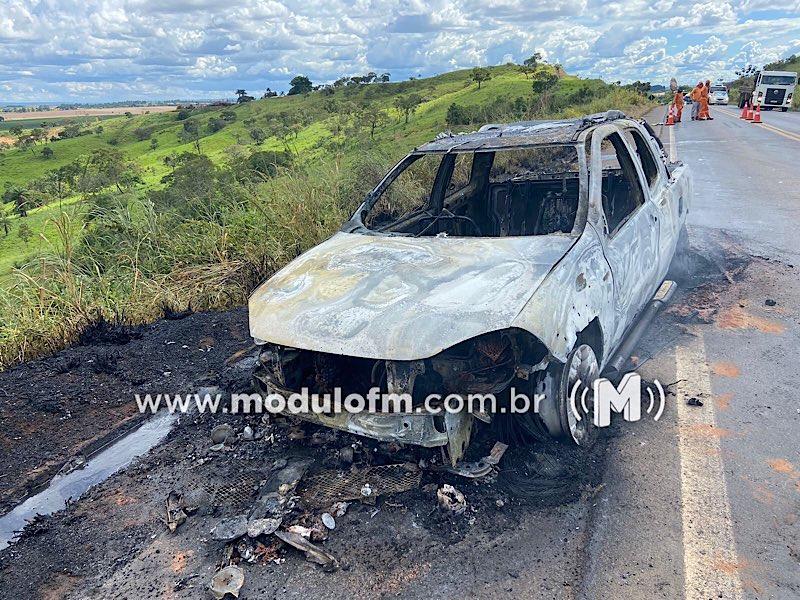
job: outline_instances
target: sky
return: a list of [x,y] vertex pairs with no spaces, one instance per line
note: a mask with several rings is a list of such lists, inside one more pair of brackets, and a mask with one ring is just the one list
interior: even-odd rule
[[0,0],[0,103],[28,101],[115,101],[133,99],[188,99],[232,97],[238,87],[258,96],[267,88],[287,91],[291,77],[303,73],[316,83],[330,82],[343,75],[389,72],[393,81],[475,66],[519,62],[536,51],[573,74],[626,83],[638,79],[667,85],[672,76],[682,82],[710,78],[733,78],[733,71],[748,62],[757,66],[800,51],[800,0],[699,0],[695,2],[624,0],[551,0],[545,3],[528,0],[405,0]]

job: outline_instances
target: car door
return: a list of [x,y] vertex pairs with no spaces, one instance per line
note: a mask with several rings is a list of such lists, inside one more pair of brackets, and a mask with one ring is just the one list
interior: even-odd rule
[[604,253],[612,273],[616,317],[611,346],[616,347],[627,329],[653,294],[658,284],[656,280],[659,268],[659,214],[643,181],[642,170],[633,150],[623,136],[622,130],[612,124],[597,129],[593,135],[591,144],[590,191],[592,203],[602,210]]
[[659,231],[658,275],[655,279],[653,293],[666,275],[675,249],[682,222],[682,217],[685,207],[680,192],[674,188],[674,182],[670,180],[664,161],[659,157],[660,151],[654,141],[636,128],[626,128],[623,136],[634,151],[641,169],[644,183],[651,201],[654,205],[658,219]]

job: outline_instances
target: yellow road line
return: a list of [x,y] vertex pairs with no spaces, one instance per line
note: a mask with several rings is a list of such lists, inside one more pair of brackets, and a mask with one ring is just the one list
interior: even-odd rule
[[[699,332],[689,345],[676,348],[677,412],[681,486],[681,507],[684,561],[684,600],[706,600],[710,598],[723,598],[727,600],[741,600],[744,596],[737,568],[738,562],[733,531],[733,522],[727,491],[719,438],[717,434],[714,406],[711,400],[711,384],[703,338]],[[692,396],[705,397],[705,405],[700,409],[687,406],[687,399]]]
[[[795,133],[784,130],[773,125],[766,123],[762,121],[759,125],[776,133],[794,141],[800,142],[800,135]],[[739,119],[739,116],[726,110],[721,109],[717,109],[717,112],[725,115],[731,118]]]

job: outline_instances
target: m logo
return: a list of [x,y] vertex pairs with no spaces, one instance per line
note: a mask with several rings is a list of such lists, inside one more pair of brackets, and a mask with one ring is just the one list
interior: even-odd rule
[[[622,413],[624,420],[630,422],[635,422],[641,420],[642,410],[642,389],[641,378],[638,373],[626,373],[617,387],[609,380],[605,378],[597,378],[592,385],[593,399],[591,410],[587,403],[587,398],[589,390],[580,380],[575,383],[570,394],[570,406],[575,418],[579,421],[586,415],[593,411],[593,424],[598,427],[608,427],[611,423],[611,412]],[[663,412],[665,403],[665,394],[663,388],[658,380],[654,380],[652,385],[647,385],[646,390],[650,400],[645,412],[653,415],[654,420],[659,420]],[[582,388],[579,401],[577,392]],[[653,388],[657,389],[655,394]]]

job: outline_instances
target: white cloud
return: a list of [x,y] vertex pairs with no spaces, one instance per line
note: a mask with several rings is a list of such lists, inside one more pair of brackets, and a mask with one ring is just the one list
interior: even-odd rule
[[302,72],[318,82],[369,70],[391,72],[394,80],[469,66],[520,61],[536,51],[575,74],[624,81],[647,78],[664,84],[672,77],[725,76],[746,61],[759,65],[800,49],[800,0],[702,0],[691,5],[673,0],[552,0],[546,4],[523,0],[283,0],[103,0],[0,0],[0,83],[7,88],[3,99],[33,100],[68,94],[74,97],[117,99],[140,95],[159,97],[211,97],[244,87],[255,93],[267,87],[284,90],[293,75]]
[[203,78],[216,77],[222,77],[229,76],[237,72],[237,67],[231,64],[226,60],[213,56],[200,56],[195,60],[195,64],[187,69],[187,73],[194,76]]

